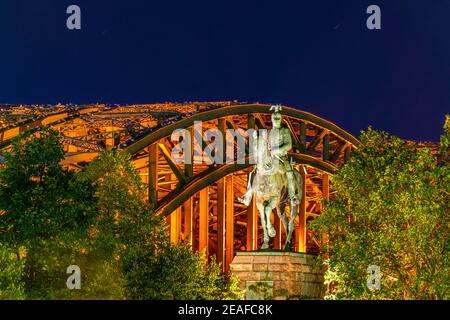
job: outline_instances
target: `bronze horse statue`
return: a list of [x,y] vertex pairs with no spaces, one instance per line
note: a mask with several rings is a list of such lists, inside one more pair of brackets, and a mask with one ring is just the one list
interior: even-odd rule
[[[283,249],[287,251],[291,250],[291,238],[294,230],[295,220],[298,211],[299,201],[293,201],[289,196],[285,166],[281,165],[277,157],[271,156],[269,139],[266,132],[262,131],[259,135],[254,131],[253,154],[255,158],[256,168],[253,179],[251,183],[255,198],[257,208],[260,214],[262,227],[264,232],[264,240],[261,249],[265,249],[269,248],[269,237],[273,237],[277,234],[270,220],[273,209],[276,209],[278,216],[282,222],[286,235],[286,241]],[[293,170],[294,178],[294,188],[297,200],[300,200],[302,196],[300,191],[303,183],[300,173],[295,169]],[[289,220],[286,214],[286,208],[289,204],[291,213]]]

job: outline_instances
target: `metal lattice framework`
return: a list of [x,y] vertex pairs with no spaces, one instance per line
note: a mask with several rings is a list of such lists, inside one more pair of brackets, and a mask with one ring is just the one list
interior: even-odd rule
[[[166,217],[172,242],[187,241],[197,250],[204,250],[211,255],[215,255],[227,270],[236,250],[256,250],[262,234],[259,230],[258,214],[254,202],[247,208],[235,200],[246,191],[248,172],[253,168],[246,160],[245,164],[228,163],[208,165],[204,163],[176,164],[171,158],[171,153],[176,143],[170,139],[176,129],[187,129],[193,136],[202,137],[207,129],[215,128],[225,135],[227,129],[270,129],[270,105],[260,104],[235,104],[224,102],[219,104],[207,103],[191,103],[186,113],[186,105],[171,109],[160,105],[110,106],[99,105],[50,114],[26,125],[31,128],[37,128],[42,125],[50,125],[60,132],[65,146],[66,156],[62,164],[71,169],[80,168],[97,156],[103,148],[116,148],[131,154],[135,165],[148,189],[148,198],[156,213]],[[334,124],[310,113],[288,107],[283,107],[284,125],[289,128],[293,141],[293,148],[289,155],[304,178],[303,196],[296,221],[295,240],[295,250],[303,252],[315,252],[318,248],[307,228],[308,221],[320,214],[323,200],[334,196],[329,184],[329,178],[339,164],[343,164],[359,143],[357,139]],[[24,130],[24,125],[0,130],[0,148],[8,148],[10,139]],[[273,248],[280,248],[284,237],[280,222],[274,213],[274,225],[277,230],[277,236],[273,241]],[[209,142],[200,137],[199,145],[203,150]],[[202,132],[193,124],[197,121],[202,121]],[[196,157],[193,152],[192,159]]]

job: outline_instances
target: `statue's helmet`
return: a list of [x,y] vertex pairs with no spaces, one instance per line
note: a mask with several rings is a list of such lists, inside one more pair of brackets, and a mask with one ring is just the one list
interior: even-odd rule
[[273,111],[271,118],[273,126],[273,127],[278,128],[282,127],[281,126],[282,115],[281,114],[282,106],[280,105],[272,105],[270,109],[270,111]]

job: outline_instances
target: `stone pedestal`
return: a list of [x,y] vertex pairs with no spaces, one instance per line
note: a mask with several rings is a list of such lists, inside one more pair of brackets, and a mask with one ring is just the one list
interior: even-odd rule
[[303,253],[276,251],[254,251],[252,252],[237,252],[230,266],[231,272],[240,279],[240,283],[241,289],[246,290],[245,299],[250,300],[279,299],[322,299],[325,291],[323,273],[324,272],[314,266],[315,256]]

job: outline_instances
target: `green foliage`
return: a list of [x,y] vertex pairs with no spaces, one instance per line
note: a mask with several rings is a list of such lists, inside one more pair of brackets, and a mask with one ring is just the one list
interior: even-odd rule
[[[36,135],[29,131],[14,139],[11,152],[5,154],[5,164],[0,170],[0,288],[0,298],[57,299],[182,299],[216,299],[237,298],[239,293],[236,279],[222,273],[219,266],[213,261],[208,264],[204,254],[194,253],[187,245],[172,246],[168,240],[163,219],[154,215],[151,207],[145,201],[145,190],[129,156],[123,152],[104,151],[86,170],[79,172],[69,172],[62,169],[60,162],[65,155],[56,131],[45,128]],[[67,275],[66,270],[69,265],[78,265],[81,270],[81,290],[68,290],[66,286]]]
[[81,289],[77,290],[68,290],[65,285],[68,274],[62,273],[59,282],[65,286],[51,298],[62,299],[73,299],[82,300],[86,299],[95,300],[120,300],[125,299],[125,295],[123,279],[121,271],[119,257],[117,256],[111,256],[109,257],[98,255],[98,252],[83,250],[83,253],[77,252],[72,261],[67,261],[64,268],[71,264],[79,265],[81,272]]
[[[84,171],[79,173],[80,179],[87,182],[94,187],[98,206],[97,207],[98,213],[96,222],[90,226],[88,242],[90,242],[88,254],[89,259],[80,268],[92,271],[93,276],[89,277],[88,282],[87,295],[95,294],[96,299],[107,297],[117,299],[122,299],[126,297],[125,284],[122,270],[123,256],[131,250],[135,251],[144,250],[151,253],[151,249],[165,238],[164,227],[161,219],[156,217],[149,206],[145,201],[145,191],[138,173],[133,166],[130,155],[112,151],[105,151]],[[95,272],[100,265],[101,272]]]
[[450,161],[450,115],[446,115],[446,118],[444,126],[444,135],[441,136],[440,143],[440,155],[439,159],[443,165],[448,165]]
[[5,163],[0,172],[0,211],[4,211],[0,216],[0,241],[17,250],[21,247],[25,248],[24,253],[25,273],[23,279],[26,296],[30,298],[50,298],[54,296],[54,292],[61,289],[66,283],[60,279],[66,278],[65,271],[67,266],[66,261],[76,253],[71,249],[77,246],[81,239],[86,237],[88,226],[95,220],[95,200],[92,189],[89,184],[83,183],[75,173],[64,171],[59,163],[65,155],[57,132],[44,127],[37,135],[28,130],[12,141],[12,151],[5,153]]
[[22,278],[25,272],[24,268],[25,268],[24,260],[18,252],[14,252],[12,249],[1,243],[0,244],[0,300],[6,300],[21,299],[25,298],[24,285]]
[[237,284],[235,279],[231,279],[229,275],[222,275],[220,268],[214,261],[208,264],[205,255],[194,253],[187,245],[173,246],[168,242],[163,219],[155,216],[148,204],[144,201],[145,193],[140,177],[133,166],[129,154],[105,151],[97,160],[93,162],[83,174],[84,179],[91,181],[96,188],[100,213],[97,233],[103,248],[108,248],[118,256],[121,265],[126,296],[133,299],[216,299],[232,297],[236,297]]
[[175,246],[167,243],[160,247],[156,254],[152,255],[144,252],[129,252],[124,261],[124,267],[127,285],[128,290],[132,299],[171,299],[190,300],[221,299],[238,299],[242,296],[238,288],[238,284],[237,279],[228,274],[223,274],[218,264],[213,260],[208,263],[205,253],[195,252],[186,244],[182,244]]
[[[34,247],[30,249],[27,255],[27,261],[26,294],[28,299],[45,299],[47,300],[58,299],[124,299],[123,287],[121,281],[120,265],[115,257],[100,255],[92,250],[93,246],[87,241],[78,240],[73,242],[49,241],[40,247]],[[66,281],[69,275],[66,272],[68,265],[76,265],[80,267],[81,271],[81,290],[69,290],[66,286]]]
[[92,162],[85,172],[80,173],[81,179],[87,181],[95,187],[99,213],[95,226],[90,232],[101,240],[103,250],[127,250],[141,248],[160,241],[165,237],[163,220],[154,215],[149,205],[144,201],[146,193],[138,173],[133,165],[129,154],[110,151],[104,151],[99,158]]
[[0,210],[7,212],[0,216],[0,240],[16,245],[27,245],[38,240],[51,239],[62,234],[69,236],[84,232],[91,221],[93,216],[92,207],[92,192],[89,186],[79,181],[74,173],[64,171],[60,165],[64,153],[56,131],[44,128],[37,137],[29,130],[13,140],[11,151],[4,154],[5,163],[0,172]]
[[[404,140],[370,129],[361,133],[362,146],[353,153],[351,158],[332,178],[333,187],[337,192],[337,198],[328,202],[322,215],[310,224],[317,234],[329,234],[329,241],[322,249],[328,265],[327,279],[332,285],[334,291],[329,298],[360,299],[449,299],[449,227],[450,199],[449,195],[450,173],[448,164],[440,164],[430,150],[419,149]],[[378,265],[381,269],[381,290],[368,290],[366,283],[368,265]],[[441,140],[442,149],[447,148],[450,134],[449,125],[447,120],[446,132]]]

